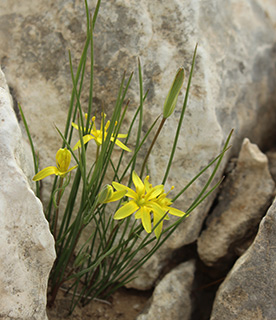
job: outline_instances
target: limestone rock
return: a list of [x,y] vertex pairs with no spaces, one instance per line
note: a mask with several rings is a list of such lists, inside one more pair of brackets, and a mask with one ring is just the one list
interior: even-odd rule
[[[142,62],[145,87],[149,92],[145,105],[145,121],[144,128],[148,128],[152,122],[160,113],[172,80],[178,67],[183,64],[188,75],[195,43],[199,43],[196,66],[191,88],[189,102],[170,176],[167,189],[173,184],[177,193],[184,186],[211,160],[219,153],[230,130],[235,129],[232,152],[236,151],[245,135],[261,146],[267,144],[268,138],[274,135],[276,122],[275,111],[276,56],[275,51],[276,36],[275,29],[275,0],[232,0],[225,2],[219,0],[205,1],[200,0],[188,1],[173,0],[168,2],[155,0],[128,1],[102,1],[95,29],[95,57],[94,110],[99,114],[103,105],[109,116],[116,100],[120,79],[125,69],[129,74],[136,67],[138,55]],[[59,0],[31,0],[25,1],[9,0],[0,2],[0,60],[9,82],[25,111],[35,143],[39,148],[41,168],[55,162],[55,154],[62,142],[58,134],[53,127],[53,123],[63,130],[72,87],[67,49],[71,48],[74,66],[80,57],[80,50],[85,40],[85,14],[83,1]],[[167,243],[165,251],[155,254],[151,263],[159,267],[151,272],[147,266],[142,269],[150,275],[136,281],[151,287],[159,273],[162,264],[174,249],[196,241],[214,197],[210,197],[184,222]],[[162,134],[149,160],[149,167],[152,184],[159,184],[163,177],[183,99],[183,91],[174,113],[167,121]],[[206,181],[206,176],[198,180],[174,205],[185,212]],[[136,69],[136,73],[127,98],[131,100],[129,110],[133,111],[140,103]],[[85,77],[83,92],[88,93],[89,73]],[[90,9],[95,7],[96,0],[89,0]],[[44,191],[49,187],[48,180],[44,179]],[[217,176],[223,172],[224,161]],[[229,151],[226,158],[231,156]]]
[[276,271],[275,267],[276,255],[276,201],[274,201],[267,214],[262,220],[258,233],[253,243],[243,256],[239,258],[226,278],[220,287],[217,293],[212,311],[211,320],[230,320],[234,319],[251,320],[260,320],[275,319],[276,315],[276,307],[275,303],[276,295]]
[[198,240],[198,252],[201,259],[206,265],[211,266],[218,262],[219,260],[229,258],[231,259],[232,255],[236,256],[237,252],[235,250],[239,242],[243,243],[248,237],[252,236],[257,228],[260,221],[271,202],[275,188],[275,184],[269,172],[267,157],[258,149],[257,145],[253,144],[246,138],[242,145],[235,169],[227,177],[221,192],[216,206],[207,221],[207,227],[202,233]]
[[21,132],[12,107],[12,102],[4,76],[0,69],[0,159],[0,231],[0,319],[33,319],[42,320],[47,319],[46,310],[46,293],[49,273],[55,258],[54,241],[43,213],[42,204],[35,196],[29,185],[24,172],[29,172],[29,165],[33,159],[27,159],[23,145]]
[[195,266],[195,262],[192,260],[183,263],[168,273],[160,282],[155,289],[149,305],[137,318],[137,320],[157,320],[155,319],[164,320],[189,320],[192,312],[191,293],[192,286],[194,278]]

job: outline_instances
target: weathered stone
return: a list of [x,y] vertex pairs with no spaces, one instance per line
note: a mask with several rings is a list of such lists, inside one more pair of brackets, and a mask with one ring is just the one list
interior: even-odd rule
[[266,153],[266,154],[268,158],[270,172],[275,182],[276,182],[276,150],[271,150]]
[[[115,102],[121,76],[125,69],[130,73],[137,64],[137,56],[141,57],[145,84],[145,91],[149,90],[144,112],[145,130],[162,110],[163,104],[172,80],[178,67],[183,64],[188,75],[195,43],[199,43],[195,72],[191,88],[189,102],[180,139],[168,181],[169,186],[176,185],[176,193],[184,186],[212,159],[219,153],[229,131],[235,127],[232,152],[236,151],[246,135],[261,146],[268,144],[275,131],[275,81],[276,41],[274,0],[210,1],[182,1],[174,0],[167,2],[157,0],[147,1],[119,1],[103,1],[95,29],[95,57],[94,110],[100,112],[103,105],[109,115]],[[53,123],[63,130],[72,87],[67,51],[71,48],[74,65],[80,59],[80,49],[85,39],[85,17],[83,1],[59,0],[28,0],[23,1],[9,0],[9,6],[5,1],[0,3],[0,58],[9,82],[25,111],[35,143],[39,148],[41,168],[54,163],[55,154],[61,144],[61,139],[53,127]],[[172,250],[195,241],[214,198],[210,197],[183,223],[167,243],[164,251],[157,253],[149,263],[156,265],[157,269],[150,271],[147,266],[143,270],[150,275],[136,280],[149,288],[154,282],[162,265],[161,260],[166,260]],[[182,92],[175,112],[167,121],[162,134],[149,160],[149,167],[152,184],[159,184],[162,179],[168,158],[183,98]],[[183,210],[187,209],[201,189],[207,176],[197,181],[174,205]],[[138,81],[134,80],[128,95],[131,100],[130,111],[139,105]],[[89,74],[86,74],[83,92],[88,94]],[[43,180],[45,193],[49,188],[51,178]],[[89,5],[94,8],[96,1],[90,0]],[[224,161],[218,175],[223,171]],[[86,94],[81,101],[87,101]]]
[[55,257],[54,242],[44,215],[41,202],[36,198],[28,183],[26,175],[30,173],[30,166],[32,159],[27,157],[22,140],[21,132],[14,112],[12,108],[12,102],[4,76],[0,69],[0,159],[0,277],[0,319],[47,319],[46,310],[46,297],[48,277]]
[[198,252],[201,259],[206,265],[211,266],[215,264],[220,260],[230,259],[237,256],[236,246],[237,248],[239,243],[245,243],[248,238],[253,235],[272,200],[275,188],[275,184],[270,174],[268,167],[268,158],[258,149],[257,145],[253,144],[246,138],[242,145],[235,169],[228,175],[220,193],[217,204],[207,221],[207,227],[202,233],[198,240]]
[[137,320],[157,320],[155,319],[164,320],[189,320],[192,312],[191,293],[195,270],[195,262],[192,260],[181,264],[166,275],[156,287],[148,307],[137,317]]
[[275,303],[276,295],[276,270],[275,266],[276,256],[276,201],[274,201],[267,214],[262,221],[257,235],[253,243],[247,251],[237,261],[218,290],[212,311],[211,320],[230,320],[234,319],[251,320],[267,320],[276,318],[276,307]]

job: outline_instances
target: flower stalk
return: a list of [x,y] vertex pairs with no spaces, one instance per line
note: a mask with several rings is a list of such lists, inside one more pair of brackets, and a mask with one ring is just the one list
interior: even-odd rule
[[63,182],[64,178],[61,177],[60,179],[58,195],[57,194],[56,208],[54,216],[54,221],[53,234],[55,241],[57,238],[56,239],[57,230],[57,225],[58,221],[59,209],[61,199],[63,191],[62,186],[63,186]]

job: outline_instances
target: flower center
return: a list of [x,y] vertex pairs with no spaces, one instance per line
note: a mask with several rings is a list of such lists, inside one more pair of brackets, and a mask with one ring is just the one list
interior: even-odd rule
[[141,207],[144,205],[145,205],[146,200],[145,199],[143,195],[137,202],[137,205]]

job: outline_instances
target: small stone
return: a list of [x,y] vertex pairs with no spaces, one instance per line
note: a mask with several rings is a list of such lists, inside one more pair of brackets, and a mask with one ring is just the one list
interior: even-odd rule
[[191,290],[194,278],[195,266],[195,262],[192,260],[181,264],[166,275],[155,288],[150,304],[137,318],[137,320],[176,320],[189,320],[191,315],[192,308],[191,297]]

